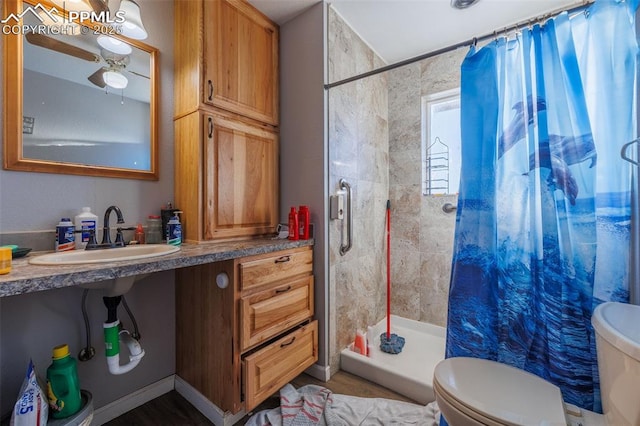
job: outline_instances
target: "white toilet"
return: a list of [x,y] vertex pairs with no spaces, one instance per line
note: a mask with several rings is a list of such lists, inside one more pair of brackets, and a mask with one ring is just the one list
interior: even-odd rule
[[560,388],[530,373],[498,362],[474,358],[459,357],[446,359],[437,365],[434,372],[433,386],[439,408],[451,426],[557,425],[594,426],[606,425],[625,426],[639,426],[640,420],[640,306],[611,302],[600,304],[595,310],[592,319],[595,331],[604,415],[593,413],[563,402]]

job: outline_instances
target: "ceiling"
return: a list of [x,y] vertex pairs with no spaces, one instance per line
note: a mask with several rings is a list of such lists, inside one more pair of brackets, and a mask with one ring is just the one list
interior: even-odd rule
[[[450,5],[450,0],[334,0],[329,2],[343,18],[388,65],[412,57],[470,40],[477,37],[503,30],[517,23],[543,15],[547,13],[582,4],[584,0],[480,0],[476,5],[464,10],[453,9]],[[321,0],[248,0],[257,8],[274,21],[282,25]]]

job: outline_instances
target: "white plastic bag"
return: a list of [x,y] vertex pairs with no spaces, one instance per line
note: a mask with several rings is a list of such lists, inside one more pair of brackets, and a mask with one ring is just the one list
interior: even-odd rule
[[48,401],[42,390],[38,382],[35,368],[32,361],[30,360],[26,376],[22,384],[19,395],[12,414],[10,426],[46,426],[48,415]]

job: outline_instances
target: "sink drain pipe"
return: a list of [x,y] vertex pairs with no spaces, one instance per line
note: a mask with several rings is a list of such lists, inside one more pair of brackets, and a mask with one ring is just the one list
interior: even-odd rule
[[[123,296],[116,296],[114,297],[103,297],[103,302],[107,308],[108,314],[107,321],[103,324],[106,355],[109,372],[115,375],[125,374],[135,368],[145,354],[139,342],[131,336],[129,332],[121,326],[120,322],[117,317],[117,309]],[[125,345],[129,352],[129,363],[120,366],[120,344]]]

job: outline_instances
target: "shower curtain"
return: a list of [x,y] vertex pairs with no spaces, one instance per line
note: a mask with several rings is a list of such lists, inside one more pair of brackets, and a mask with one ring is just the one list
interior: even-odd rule
[[620,146],[636,137],[635,100],[636,44],[634,16],[638,1],[599,0],[586,11],[571,18],[565,13],[507,39],[501,38],[479,49],[472,48],[462,65],[461,98],[462,166],[449,301],[446,357],[467,356],[496,360],[529,371],[559,386],[565,401],[593,411],[601,411],[594,335],[590,320],[594,307],[606,300],[628,301],[631,165],[620,158]]

